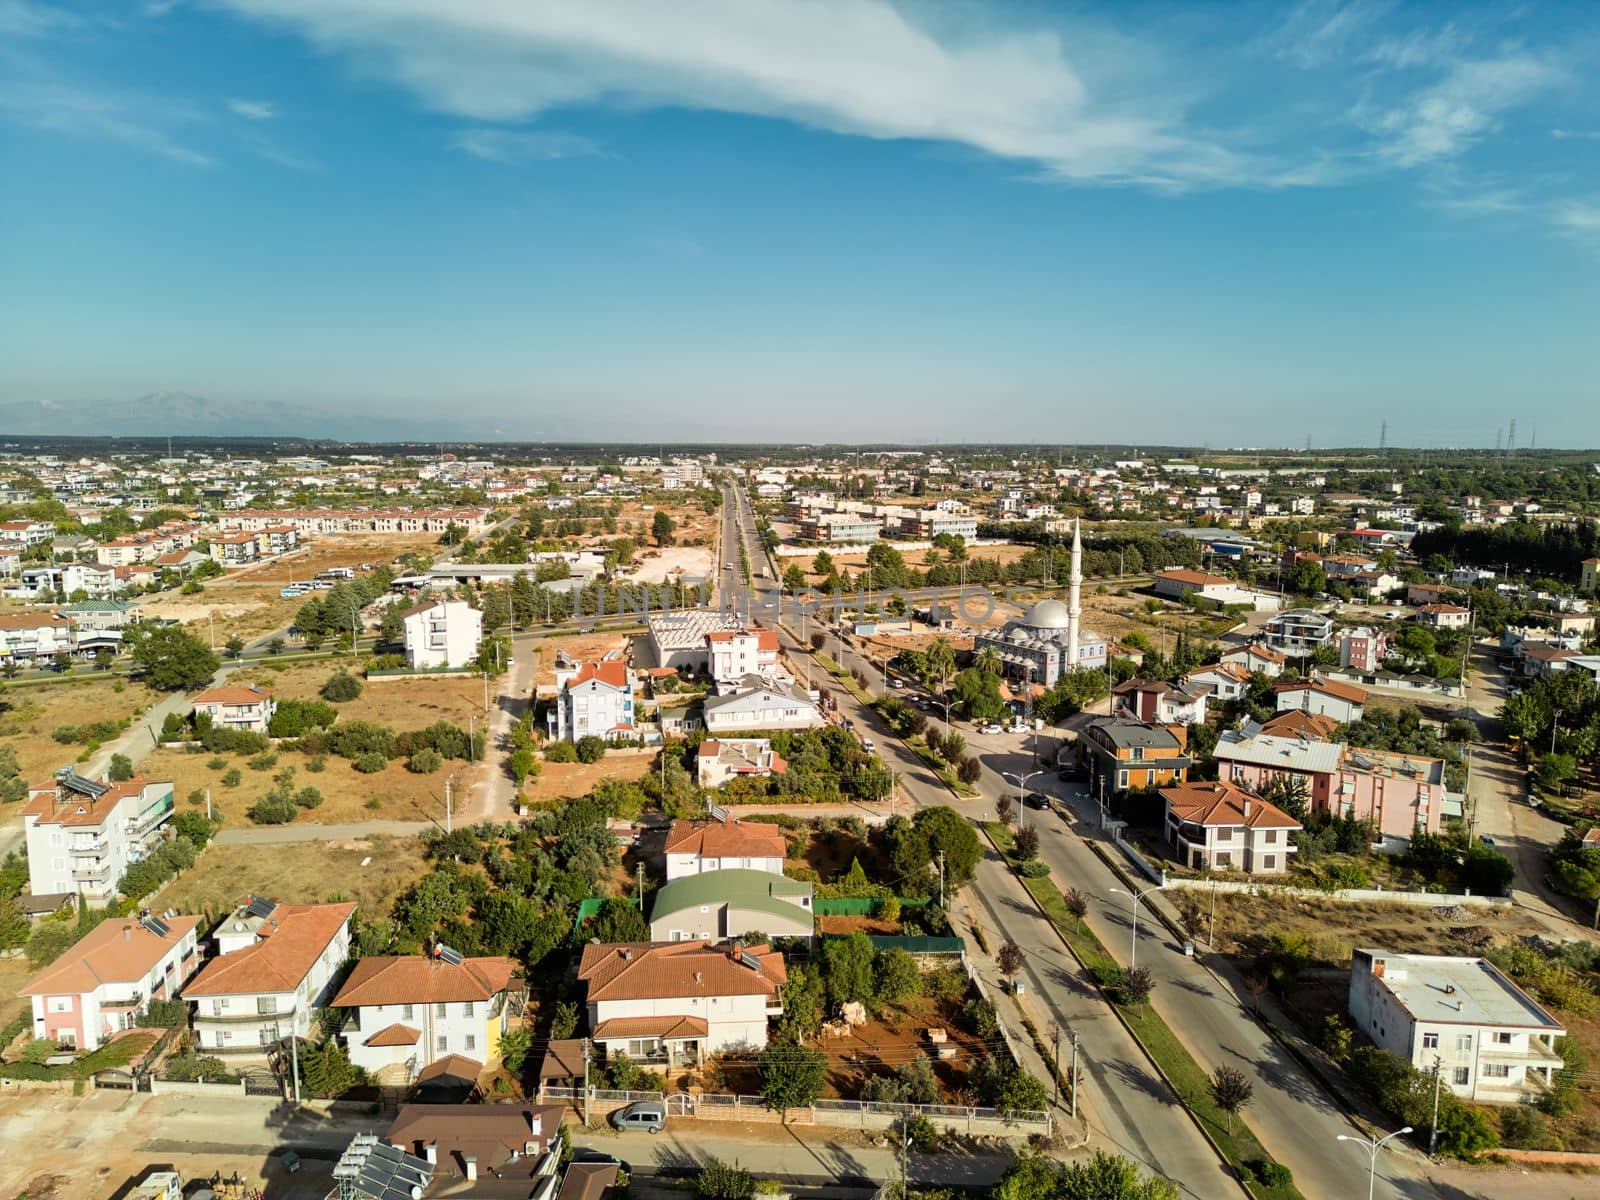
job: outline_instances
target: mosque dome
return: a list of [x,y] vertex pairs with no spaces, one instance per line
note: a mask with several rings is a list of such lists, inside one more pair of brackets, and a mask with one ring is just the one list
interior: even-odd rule
[[1070,618],[1068,607],[1060,601],[1052,598],[1039,601],[1030,608],[1022,618],[1022,623],[1034,629],[1065,629],[1069,626]]

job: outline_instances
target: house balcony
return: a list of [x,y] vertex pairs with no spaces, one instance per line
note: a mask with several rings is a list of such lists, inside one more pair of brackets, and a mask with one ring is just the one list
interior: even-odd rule
[[103,857],[107,851],[107,844],[104,839],[93,841],[77,841],[68,845],[67,850],[69,855],[76,856],[84,856]]
[[111,869],[109,864],[88,864],[74,868],[71,874],[74,881],[89,883],[103,883],[109,880]]
[[217,1014],[196,1009],[194,1023],[197,1028],[203,1025],[214,1024],[238,1025],[243,1024],[287,1023],[293,1021],[295,1010],[291,1007],[274,1012],[240,1011]]

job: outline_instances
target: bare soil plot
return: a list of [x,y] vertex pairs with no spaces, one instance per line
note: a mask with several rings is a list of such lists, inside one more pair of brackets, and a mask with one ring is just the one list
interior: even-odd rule
[[24,956],[0,956],[0,1027],[6,1026],[29,1002],[28,998],[18,996],[17,992],[31,975],[33,970]]
[[659,755],[653,752],[632,753],[612,752],[594,764],[541,762],[539,777],[525,785],[524,794],[527,800],[535,804],[551,801],[586,796],[602,779],[637,781],[658,768]]
[[273,560],[243,568],[228,575],[230,581],[281,586],[297,581],[304,582],[320,572],[335,567],[357,568],[363,563],[386,565],[406,553],[438,551],[439,534],[320,536],[302,544],[296,551]]
[[713,575],[715,564],[710,546],[669,546],[643,550],[636,557],[636,563],[632,568],[621,573],[620,577],[626,580],[659,583],[667,582],[681,575],[688,580],[700,580]]
[[594,634],[542,639],[534,650],[537,656],[534,678],[535,687],[553,690],[555,682],[555,663],[558,655],[563,654],[575,662],[598,661],[613,651],[624,650],[629,646],[630,636],[625,633],[598,631]]
[[655,512],[664,511],[676,523],[672,541],[681,546],[712,545],[721,513],[720,508],[708,515],[699,503],[655,503],[650,507],[636,501],[629,501],[624,504],[619,520],[619,528],[642,526],[645,537],[637,539],[642,544],[655,545],[649,535]]
[[[315,787],[323,794],[324,804],[298,813],[295,824],[341,824],[372,820],[441,821],[445,812],[444,791],[446,778],[455,771],[458,799],[472,765],[456,760],[430,775],[411,774],[400,759],[392,762],[383,770],[369,774],[358,773],[347,759],[327,755],[323,772],[315,773],[307,770],[308,757],[296,751],[278,750],[276,763],[264,771],[250,768],[250,756],[222,755],[222,766],[212,769],[213,755],[164,746],[147,756],[140,771],[150,778],[173,779],[179,809],[189,806],[191,793],[210,787],[214,808],[230,828],[252,827],[246,810],[274,785],[274,776],[288,767],[294,767],[293,788]],[[229,769],[238,769],[241,779],[237,786],[227,787],[221,781]]]
[[898,935],[901,930],[899,923],[886,921],[878,918],[864,915],[831,915],[818,917],[819,932],[830,934],[846,934],[861,932],[870,935]]
[[[469,712],[479,724],[484,718],[484,682],[481,675],[364,679],[362,693],[357,699],[337,705],[340,721],[368,721],[392,727],[397,730],[420,729],[441,719],[467,728]],[[351,658],[301,663],[266,663],[234,673],[233,681],[269,688],[277,699],[316,699],[328,678],[351,664]],[[496,681],[490,680],[491,712],[496,692]]]
[[145,618],[178,621],[206,640],[210,641],[214,622],[215,644],[220,647],[235,634],[248,641],[291,625],[303,599],[288,599],[278,596],[278,587],[211,579],[205,583],[203,592],[196,596],[184,596],[176,591],[142,599],[141,604]]
[[321,902],[337,894],[357,902],[366,917],[387,917],[398,897],[427,870],[418,839],[376,836],[335,843],[324,842],[284,843],[265,846],[221,844],[208,845],[194,867],[164,887],[152,901],[152,907],[202,914],[214,919],[226,914],[244,896],[252,893],[291,903]]
[[17,754],[23,777],[30,782],[42,781],[61,766],[71,764],[84,749],[83,745],[57,743],[51,735],[57,727],[134,717],[159,699],[159,694],[138,683],[80,673],[59,680],[8,686],[0,694],[0,736]]

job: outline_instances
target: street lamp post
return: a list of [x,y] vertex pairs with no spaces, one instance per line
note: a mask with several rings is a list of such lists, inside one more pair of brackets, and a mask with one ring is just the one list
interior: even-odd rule
[[1016,781],[1018,788],[1018,829],[1023,828],[1026,805],[1024,798],[1026,781],[1037,775],[1046,773],[1040,769],[1025,773],[1017,773],[1003,772],[1002,777]]
[[1373,1200],[1375,1185],[1376,1162],[1378,1153],[1387,1142],[1396,1137],[1412,1132],[1412,1127],[1407,1126],[1378,1139],[1339,1134],[1335,1140],[1354,1142],[1366,1148],[1369,1154],[1369,1185],[1368,1200]]
[[1162,890],[1165,884],[1158,884],[1139,892],[1135,893],[1116,888],[1109,889],[1110,893],[1129,896],[1131,901],[1132,917],[1132,929],[1130,943],[1130,957],[1129,970],[1135,969],[1136,961],[1137,935],[1137,915],[1139,902],[1146,896],[1153,892]]

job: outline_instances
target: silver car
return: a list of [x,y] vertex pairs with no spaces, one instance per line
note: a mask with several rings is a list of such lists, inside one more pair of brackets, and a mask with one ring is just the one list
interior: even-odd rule
[[642,1101],[632,1103],[610,1114],[610,1122],[618,1131],[646,1131],[652,1134],[657,1134],[664,1128],[666,1121],[666,1111],[664,1103],[659,1101]]

